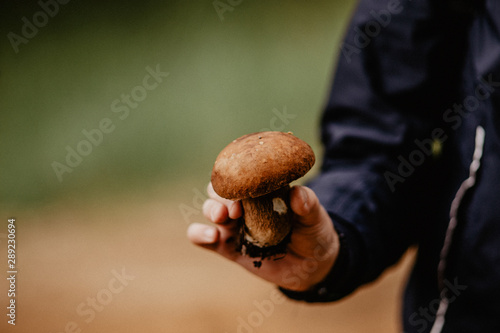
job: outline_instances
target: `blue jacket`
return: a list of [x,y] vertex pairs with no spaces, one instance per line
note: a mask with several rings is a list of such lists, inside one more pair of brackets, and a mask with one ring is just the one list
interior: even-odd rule
[[496,0],[477,1],[455,0],[442,1],[406,0],[361,0],[342,44],[331,93],[322,118],[322,138],[324,153],[321,174],[310,184],[328,211],[341,238],[339,259],[326,279],[309,292],[284,291],[289,297],[310,302],[334,301],[351,293],[359,286],[374,280],[387,268],[396,263],[409,247],[416,245],[418,249],[416,262],[405,292],[402,319],[405,332],[485,332],[500,332],[500,3]]

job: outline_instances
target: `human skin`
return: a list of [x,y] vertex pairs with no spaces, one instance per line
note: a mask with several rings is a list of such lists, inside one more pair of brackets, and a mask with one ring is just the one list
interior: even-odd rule
[[335,263],[339,250],[339,239],[328,214],[312,190],[303,186],[293,186],[290,193],[290,204],[294,213],[291,240],[287,248],[287,254],[278,260],[263,260],[261,267],[255,267],[254,263],[255,259],[243,255],[236,250],[234,240],[238,238],[239,228],[238,220],[242,215],[241,202],[222,198],[215,193],[210,183],[207,190],[209,197],[203,204],[203,214],[211,223],[210,225],[195,223],[191,224],[187,231],[187,237],[193,243],[204,248],[215,252],[230,260],[235,262],[254,274],[270,282],[286,289],[297,291],[306,291],[324,279]]

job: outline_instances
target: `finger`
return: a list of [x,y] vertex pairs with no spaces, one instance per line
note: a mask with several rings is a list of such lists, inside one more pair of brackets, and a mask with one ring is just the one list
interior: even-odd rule
[[296,186],[292,188],[290,196],[290,204],[292,209],[296,215],[296,221],[305,226],[312,226],[317,224],[323,219],[328,217],[328,216],[315,193],[310,189],[304,186]]
[[[209,195],[209,197],[218,202],[221,203],[227,207],[227,211],[229,219],[237,219],[241,217],[243,213],[242,207],[240,202],[222,198],[215,192],[211,183],[210,182],[207,188],[207,192]],[[212,219],[210,218],[205,215],[208,219]]]
[[229,214],[227,206],[219,202],[214,199],[207,199],[204,203],[202,209],[204,216],[213,223],[220,224],[227,222]]
[[242,206],[240,201],[233,201],[229,207],[228,205],[228,212],[229,218],[235,220],[239,218],[243,215],[243,211]]
[[241,257],[241,253],[237,251],[236,246],[237,232],[237,228],[222,227],[220,226],[213,227],[198,223],[193,223],[188,227],[187,234],[187,238],[194,244],[215,252],[233,261],[237,261]]
[[198,223],[193,223],[188,227],[187,234],[188,239],[193,243],[199,245],[205,245],[214,244],[218,242],[219,238],[219,231],[214,227]]

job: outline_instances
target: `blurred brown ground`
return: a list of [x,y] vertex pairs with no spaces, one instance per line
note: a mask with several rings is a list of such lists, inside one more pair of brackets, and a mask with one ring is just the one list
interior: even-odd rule
[[[132,198],[125,198],[118,203],[99,199],[92,204],[79,205],[75,200],[61,203],[17,215],[18,274],[16,327],[8,326],[5,314],[7,284],[4,278],[0,285],[3,312],[0,332],[79,332],[144,332],[372,332],[400,332],[400,298],[414,255],[410,251],[396,267],[389,270],[376,282],[357,291],[353,296],[337,303],[310,305],[289,300],[269,307],[275,287],[253,276],[234,264],[192,245],[186,240],[185,233],[189,221],[183,218],[179,208],[179,200],[162,195],[138,203]],[[77,313],[78,306],[87,311],[91,307],[80,304],[99,295],[106,303],[100,312],[95,311],[95,318]],[[114,293],[109,292],[109,282],[114,279],[113,270],[124,273],[130,277],[122,289],[116,279],[112,287],[124,290]],[[192,220],[203,221],[201,214],[192,214]],[[263,311],[259,311],[255,303],[269,306]],[[3,240],[1,247],[4,254],[6,246]],[[184,204],[194,206],[188,200]]]

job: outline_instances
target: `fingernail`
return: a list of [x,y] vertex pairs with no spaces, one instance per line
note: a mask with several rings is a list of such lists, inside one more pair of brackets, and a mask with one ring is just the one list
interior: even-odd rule
[[303,202],[303,205],[305,209],[309,209],[308,204],[308,196],[307,192],[304,188],[300,188],[300,192],[301,198]]
[[236,202],[234,202],[230,205],[229,210],[229,217],[233,219],[236,214],[236,210],[238,206],[236,206],[240,203]]
[[213,228],[208,227],[203,230],[203,237],[205,241],[212,242],[215,238],[216,234],[216,230]]

